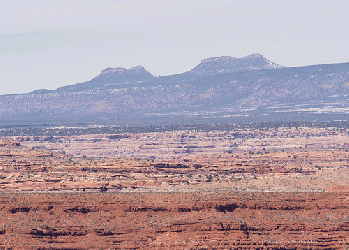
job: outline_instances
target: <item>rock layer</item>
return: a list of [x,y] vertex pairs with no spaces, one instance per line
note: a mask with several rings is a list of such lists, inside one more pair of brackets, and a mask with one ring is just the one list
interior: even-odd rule
[[13,247],[19,249],[33,248],[48,249],[99,249],[103,248],[134,249],[263,249],[343,249],[349,246],[349,193],[248,193],[222,191],[216,192],[152,193],[50,193],[6,194],[1,195],[0,247]]

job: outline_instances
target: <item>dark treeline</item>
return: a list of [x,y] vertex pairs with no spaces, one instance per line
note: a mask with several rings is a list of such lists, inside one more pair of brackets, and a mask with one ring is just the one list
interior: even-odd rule
[[324,128],[333,127],[339,129],[349,129],[349,121],[331,121],[329,122],[279,122],[261,123],[239,124],[218,124],[210,125],[206,124],[192,125],[178,125],[156,126],[127,127],[105,126],[98,127],[76,128],[23,128],[4,129],[0,130],[0,136],[70,136],[77,135],[100,134],[112,134],[135,133],[160,132],[167,132],[185,130],[209,132],[210,131],[233,131],[239,129],[248,130],[246,129],[252,130],[256,129],[261,130],[267,130],[281,127],[292,128],[305,127]]

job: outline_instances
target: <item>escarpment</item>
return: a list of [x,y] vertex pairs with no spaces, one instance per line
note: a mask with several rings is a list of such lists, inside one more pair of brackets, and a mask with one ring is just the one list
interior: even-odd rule
[[75,249],[88,249],[96,247],[135,248],[205,248],[225,249],[231,247],[245,247],[251,249],[266,247],[277,249],[287,249],[291,248],[342,249],[347,246],[349,237],[348,205],[349,193],[344,192],[338,193],[266,193],[256,192],[246,193],[226,191],[208,191],[204,192],[146,193],[57,193],[48,195],[44,193],[20,194],[4,194],[0,196],[0,216],[8,218],[0,222],[0,247],[7,247],[10,239],[17,239],[20,246],[25,248],[30,246],[41,248],[49,243],[51,247],[59,247]]

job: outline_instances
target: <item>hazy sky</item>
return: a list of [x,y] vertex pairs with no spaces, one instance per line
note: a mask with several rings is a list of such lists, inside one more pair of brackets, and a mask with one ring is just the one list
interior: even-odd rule
[[0,94],[24,93],[43,88],[50,89],[86,81],[98,75],[100,71],[108,67],[121,67],[128,68],[141,65],[154,75],[166,75],[185,72],[193,68],[203,59],[216,56],[225,56],[241,57],[254,53],[260,53],[273,62],[286,66],[299,66],[343,62],[349,62],[349,1],[279,1],[247,0],[227,1],[215,0],[207,1],[203,0],[191,1],[180,0],[162,1],[151,0],[105,1],[54,1],[46,0],[40,1],[2,0],[0,11]]

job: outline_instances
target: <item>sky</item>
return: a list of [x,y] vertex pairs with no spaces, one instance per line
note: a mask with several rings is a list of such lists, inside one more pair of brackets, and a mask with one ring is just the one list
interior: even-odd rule
[[181,73],[190,70],[206,58],[220,56],[242,57],[258,52],[271,61],[288,67],[349,62],[349,1],[332,0],[328,1],[288,1],[244,0],[229,1],[213,0],[209,1],[203,0],[147,0],[109,1],[97,0],[86,1],[18,0],[2,0],[0,11],[0,95],[26,93],[39,89],[55,89],[59,87],[87,81],[95,77],[104,69],[110,67],[118,67],[129,68],[141,65],[153,75],[162,76]]

